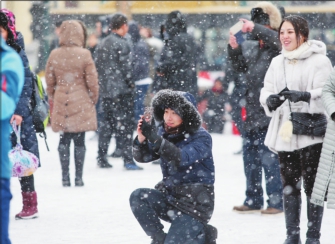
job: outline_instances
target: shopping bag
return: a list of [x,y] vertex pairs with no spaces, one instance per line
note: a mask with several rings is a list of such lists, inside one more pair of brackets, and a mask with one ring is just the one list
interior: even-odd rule
[[15,119],[12,125],[13,129],[16,135],[17,141],[16,147],[9,151],[8,155],[9,159],[12,164],[12,177],[24,177],[32,175],[35,172],[38,167],[39,163],[39,159],[33,154],[25,150],[24,151],[20,141],[21,131],[21,126],[16,126]]

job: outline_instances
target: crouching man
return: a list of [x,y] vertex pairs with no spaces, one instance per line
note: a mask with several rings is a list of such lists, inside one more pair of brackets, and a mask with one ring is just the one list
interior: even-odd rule
[[[153,120],[149,121],[146,117],[142,116],[138,122],[137,131],[138,135],[133,142],[133,155],[136,162],[147,163],[160,159],[163,178],[155,187],[155,189],[141,188],[134,191],[130,197],[130,205],[134,215],[147,235],[152,238],[152,244],[165,244],[169,243],[180,244],[190,243],[195,244],[216,243],[217,233],[216,228],[207,224],[211,218],[214,208],[214,165],[212,153],[212,139],[210,135],[201,125],[201,117],[197,110],[195,99],[190,93],[170,90],[161,90],[152,98],[153,118],[160,124],[156,130]],[[160,219],[172,223],[167,233],[163,231],[164,226],[160,223]]]

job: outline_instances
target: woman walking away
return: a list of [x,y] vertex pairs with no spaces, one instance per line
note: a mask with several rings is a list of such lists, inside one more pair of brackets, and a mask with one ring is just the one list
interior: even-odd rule
[[[22,60],[24,67],[24,86],[18,103],[10,122],[11,123],[15,120],[17,125],[21,125],[21,144],[24,150],[31,152],[38,158],[39,158],[38,142],[34,128],[31,110],[30,109],[30,101],[33,89],[32,74],[29,67],[30,67],[24,48],[25,48],[24,41],[22,34],[16,31],[15,24],[15,17],[13,13],[6,9],[1,9],[0,14],[0,26],[1,34],[7,45],[13,48],[18,53]],[[29,176],[19,178],[22,193],[23,205],[23,210],[14,217],[17,219],[30,219],[38,217],[37,200],[37,195],[34,184],[34,176],[33,174]],[[12,133],[11,138],[12,146],[15,147],[17,140],[15,133]]]
[[[163,177],[162,181],[157,184],[154,189],[140,188],[134,191],[130,197],[130,205],[134,215],[147,235],[152,238],[152,244],[161,244],[166,243],[183,244],[187,243],[202,244],[216,243],[217,232],[216,228],[207,224],[211,218],[214,208],[214,165],[212,153],[212,139],[210,135],[201,125],[201,117],[197,110],[195,98],[190,93],[170,90],[161,90],[154,96],[152,101],[153,113],[155,120],[160,123],[157,132],[154,125],[154,121],[148,122],[144,116],[139,119],[137,130],[138,135],[133,142],[133,157],[138,162],[147,163],[160,158]],[[164,233],[160,219],[171,223],[168,233]]]
[[54,104],[51,123],[53,132],[60,132],[60,140],[58,148],[62,171],[62,182],[64,187],[71,186],[69,173],[70,151],[70,145],[72,139],[74,141],[75,177],[75,186],[81,186],[85,185],[82,179],[84,162],[86,150],[85,143],[85,131],[95,131],[97,128],[97,124],[95,104],[97,103],[99,90],[97,72],[90,51],[85,48],[86,38],[84,25],[75,20],[67,20],[62,23],[60,32],[59,43],[60,47],[52,51],[47,62],[46,71],[46,75],[47,91],[49,98],[53,100]]
[[[309,30],[307,21],[302,17],[293,15],[284,18],[279,29],[278,33],[282,46],[282,53],[273,59],[265,77],[264,86],[261,91],[260,101],[267,115],[272,117],[266,136],[265,143],[272,151],[278,153],[283,184],[284,207],[287,235],[286,244],[296,244],[301,243],[300,234],[301,190],[301,178],[303,178],[304,191],[307,197],[307,209],[308,227],[306,244],[319,244],[320,232],[323,213],[323,207],[312,204],[310,200],[319,161],[323,140],[324,131],[326,122],[325,111],[321,98],[322,88],[332,69],[332,65],[326,54],[326,47],[323,42],[315,40],[308,40]],[[320,128],[316,127],[312,130],[305,130],[303,124],[310,121],[306,118],[314,116],[310,122],[314,124],[321,124]]]

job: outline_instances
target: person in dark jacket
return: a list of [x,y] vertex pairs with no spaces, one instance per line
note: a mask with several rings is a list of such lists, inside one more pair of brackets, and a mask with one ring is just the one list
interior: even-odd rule
[[198,97],[198,102],[201,102],[203,100],[207,100],[207,106],[202,116],[207,128],[209,133],[218,133],[222,134],[224,129],[225,121],[225,116],[224,118],[225,110],[225,105],[228,99],[228,92],[227,94],[228,84],[224,77],[217,77],[214,82],[213,88],[206,90],[203,94]]
[[[130,197],[130,205],[133,213],[147,235],[153,239],[152,243],[158,244],[165,243],[181,244],[186,243],[205,243],[205,237],[215,243],[216,229],[207,224],[211,218],[214,208],[214,188],[215,174],[212,150],[212,139],[210,135],[201,125],[201,117],[195,106],[196,102],[192,94],[186,92],[169,90],[161,90],[152,98],[153,118],[160,124],[157,132],[153,121],[147,122],[143,116],[139,119],[137,130],[138,135],[133,142],[133,155],[136,162],[147,163],[161,158],[162,181],[157,184],[155,189],[141,188],[134,191]],[[168,233],[164,233],[160,219],[172,223]]]
[[152,80],[149,75],[149,62],[150,56],[149,47],[147,43],[141,38],[140,34],[140,30],[137,22],[131,21],[129,24],[129,29],[128,33],[130,34],[132,42],[132,75],[135,85],[134,109],[135,121],[137,121],[144,112],[144,104],[145,96],[149,87],[152,82]]
[[[280,53],[280,44],[276,30],[278,29],[281,22],[281,14],[278,8],[270,2],[259,2],[251,11],[251,21],[245,19],[241,19],[244,23],[241,31],[248,34],[248,39],[240,44],[238,44],[234,35],[230,34],[228,49],[228,57],[236,71],[245,73],[247,82],[246,86],[246,119],[244,123],[244,130],[243,134],[245,141],[243,148],[243,157],[245,173],[247,182],[246,197],[243,205],[232,208],[237,212],[260,211],[264,214],[274,214],[283,212],[282,187],[279,164],[277,155],[273,153],[264,145],[264,141],[270,120],[266,115],[259,101],[260,91],[263,86],[264,77],[272,59]],[[266,192],[269,198],[267,209],[261,210],[263,206],[262,168],[264,168],[266,183]]]
[[138,170],[143,169],[136,165],[131,155],[133,135],[133,111],[134,89],[135,87],[132,76],[131,59],[130,55],[131,49],[129,43],[124,37],[128,31],[128,22],[126,16],[116,12],[111,18],[110,25],[112,32],[106,37],[105,37],[97,47],[95,61],[99,78],[99,92],[104,114],[99,130],[99,138],[98,155],[97,159],[99,168],[108,168],[113,167],[109,163],[106,157],[113,132],[120,141],[121,145],[124,145],[122,156],[124,163],[124,167],[128,170]]
[[[21,144],[23,149],[34,154],[38,159],[39,155],[38,143],[33,123],[32,115],[30,107],[30,101],[33,89],[32,76],[29,63],[25,51],[24,40],[22,34],[15,29],[15,17],[13,13],[6,9],[1,9],[0,14],[0,25],[3,31],[7,33],[6,43],[18,53],[22,60],[24,67],[24,84],[22,92],[13,116],[10,121],[11,123],[15,120],[17,125],[21,125]],[[22,192],[23,204],[23,208],[21,212],[15,215],[15,219],[29,219],[38,217],[37,200],[37,194],[35,190],[34,179],[34,174],[30,175],[30,176],[19,178]],[[16,144],[17,140],[15,133],[12,133],[11,138],[13,148]]]
[[156,69],[158,75],[154,80],[152,91],[153,89],[153,94],[162,89],[169,89],[189,92],[196,97],[198,92],[197,81],[197,60],[199,47],[192,36],[187,33],[187,28],[186,17],[179,11],[174,11],[169,14],[168,15],[165,26],[166,31],[169,37],[169,40],[165,42],[158,67]]
[[[9,159],[8,153],[11,149],[10,134],[12,130],[9,121],[15,110],[17,102],[18,102],[21,94],[24,82],[24,70],[22,60],[15,50],[6,45],[4,38],[0,37],[0,41],[1,43],[0,48],[1,64],[0,68],[1,82],[1,96],[0,94],[1,102],[1,120],[0,122],[1,126],[0,130],[1,144],[0,179],[0,234],[0,243],[5,244],[9,244],[11,243],[8,232],[9,225],[10,203],[12,196],[10,188],[10,182],[12,174],[12,164]],[[6,34],[6,33],[1,26],[0,28],[2,36]]]

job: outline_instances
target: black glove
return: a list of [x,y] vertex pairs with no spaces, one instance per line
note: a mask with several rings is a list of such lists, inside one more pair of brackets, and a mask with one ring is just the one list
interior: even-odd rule
[[146,138],[148,140],[152,143],[153,143],[159,139],[161,137],[157,135],[157,133],[155,125],[147,123],[143,118],[141,127],[142,133]]
[[274,94],[271,95],[267,98],[266,103],[270,111],[274,111],[275,110],[282,105],[285,100],[280,100],[280,95]]
[[287,99],[288,99],[292,102],[297,102],[302,101],[307,102],[309,103],[311,95],[309,92],[304,92],[300,91],[290,90],[291,91],[286,91],[282,92],[282,95]]

